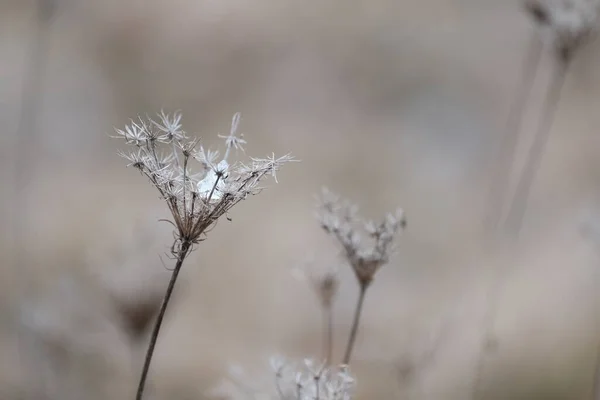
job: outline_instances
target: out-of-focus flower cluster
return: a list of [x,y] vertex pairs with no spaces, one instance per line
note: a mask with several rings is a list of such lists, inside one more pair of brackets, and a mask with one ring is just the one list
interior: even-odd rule
[[324,364],[318,364],[311,360],[307,359],[302,362],[291,363],[280,357],[272,357],[271,362],[272,373],[275,378],[270,380],[272,384],[262,384],[260,380],[246,375],[242,368],[238,367],[231,368],[230,377],[210,392],[212,397],[227,400],[248,399],[263,400],[351,400],[356,381],[350,374],[348,367],[344,365],[329,367]]
[[[393,249],[393,244],[396,234],[407,225],[403,210],[399,209],[394,213],[388,213],[381,222],[377,223],[371,220],[364,222],[358,217],[358,207],[342,199],[328,190],[323,188],[322,194],[319,200],[318,218],[322,228],[329,234],[335,237],[342,246],[344,251],[344,255],[362,285],[368,285],[380,267],[388,262]],[[362,233],[366,233],[366,237]]]
[[563,60],[568,60],[576,50],[596,32],[600,10],[600,1],[596,0],[525,0],[526,9],[540,27],[547,33],[546,37],[550,40],[558,56]]
[[[247,164],[240,162],[231,162],[229,158],[232,149],[241,151],[246,143],[242,135],[237,134],[240,117],[239,113],[234,115],[229,136],[220,136],[225,140],[226,148],[224,156],[220,157],[218,152],[204,148],[196,138],[192,139],[182,129],[180,113],[169,115],[161,112],[156,120],[149,118],[138,118],[122,129],[116,129],[116,137],[124,139],[127,144],[133,147],[133,151],[118,153],[129,162],[128,166],[134,167],[149,179],[166,202],[173,217],[172,222],[176,229],[176,240],[171,251],[176,255],[185,244],[186,251],[193,245],[202,240],[202,235],[222,216],[240,201],[260,191],[259,181],[269,174],[276,179],[276,173],[284,163],[294,160],[288,155],[277,158],[273,155],[266,158],[251,158]],[[196,164],[197,168],[193,168],[192,164]]]

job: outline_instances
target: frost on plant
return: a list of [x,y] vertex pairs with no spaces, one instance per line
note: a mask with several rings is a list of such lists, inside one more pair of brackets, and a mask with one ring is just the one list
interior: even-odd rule
[[406,226],[406,222],[403,210],[399,209],[394,213],[388,213],[381,222],[368,221],[364,222],[357,215],[358,207],[342,199],[328,190],[323,188],[322,194],[319,200],[318,218],[322,228],[329,234],[336,238],[343,248],[344,255],[354,272],[361,285],[368,285],[380,267],[388,262],[393,249],[393,242],[397,233]]
[[240,119],[240,113],[234,115],[229,135],[219,136],[225,140],[226,148],[224,155],[220,157],[219,152],[204,148],[196,138],[190,138],[182,129],[180,113],[169,115],[161,112],[156,120],[140,118],[133,120],[123,129],[116,129],[116,137],[124,139],[126,143],[132,147],[132,151],[118,153],[128,161],[128,166],[134,167],[147,177],[165,201],[172,215],[172,222],[176,229],[176,240],[171,251],[176,255],[184,243],[189,246],[198,243],[209,228],[221,217],[240,201],[260,191],[259,183],[267,174],[276,178],[276,173],[283,164],[293,160],[291,156],[287,155],[277,158],[273,155],[266,158],[252,158],[246,163],[231,161],[231,150],[243,150],[243,146],[247,142],[237,132]]
[[342,365],[335,367],[328,367],[324,364],[318,364],[311,360],[307,359],[302,362],[293,363],[279,357],[272,357],[271,362],[271,377],[265,382],[246,374],[242,368],[237,366],[230,369],[229,379],[225,380],[210,392],[211,397],[226,400],[250,399],[256,400],[350,400],[355,386],[355,382],[346,365]]

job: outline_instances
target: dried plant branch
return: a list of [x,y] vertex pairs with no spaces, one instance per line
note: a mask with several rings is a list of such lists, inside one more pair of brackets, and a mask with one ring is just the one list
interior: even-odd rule
[[[555,63],[553,76],[544,103],[537,132],[526,159],[524,168],[518,179],[514,194],[503,221],[502,206],[503,192],[508,188],[509,178],[514,158],[514,149],[517,143],[519,126],[523,117],[522,112],[527,102],[526,97],[531,88],[538,66],[542,48],[534,37],[529,53],[530,55],[525,64],[520,94],[509,119],[509,126],[514,124],[515,130],[507,133],[511,152],[507,161],[497,172],[501,174],[505,169],[504,178],[495,186],[499,189],[491,192],[490,200],[492,215],[488,216],[492,223],[492,228],[496,229],[498,224],[502,219],[504,228],[511,227],[517,235],[520,231],[525,214],[530,190],[540,165],[560,99],[568,68],[575,53],[596,31],[600,4],[598,0],[549,1],[537,0],[524,0],[525,9],[542,34],[542,38],[550,42],[553,50]],[[477,362],[471,398],[478,399],[486,358],[490,348],[496,345],[493,335],[493,327],[498,309],[498,298],[509,272],[505,272],[496,277],[488,293],[487,308],[483,324],[483,345]],[[497,220],[495,214],[496,210],[499,211]]]
[[313,261],[303,267],[294,269],[294,275],[308,282],[319,302],[322,319],[322,331],[323,335],[322,346],[322,355],[327,365],[332,361],[333,345],[333,304],[337,295],[340,283],[338,269],[329,262],[325,268],[316,267]]
[[[140,118],[123,129],[116,129],[116,137],[122,139],[135,150],[118,153],[129,161],[128,165],[138,169],[141,174],[147,177],[166,203],[173,219],[167,220],[175,228],[171,254],[177,260],[155,324],[153,329],[137,391],[136,400],[142,399],[149,368],[164,316],[182,265],[194,246],[204,240],[204,236],[216,223],[220,217],[226,216],[230,209],[250,195],[258,194],[261,189],[258,184],[265,176],[270,175],[276,179],[276,173],[282,165],[294,159],[288,155],[278,158],[274,156],[264,159],[252,158],[249,166],[240,162],[229,165],[229,157],[232,149],[244,151],[242,146],[247,142],[237,132],[240,119],[240,113],[234,115],[229,136],[221,136],[225,141],[227,149],[224,157],[217,163],[218,153],[201,147],[197,150],[199,140],[189,138],[181,128],[181,114],[177,113],[170,116],[161,111],[158,121]],[[190,166],[195,159],[202,167],[202,172],[195,174]],[[168,153],[163,153],[161,147],[168,149]]]
[[136,395],[136,399],[142,399],[146,381],[150,365],[165,313],[181,268],[186,257],[191,250],[192,242],[183,242],[179,250],[179,254],[167,288],[153,329],[145,358],[139,383]]
[[505,197],[509,187],[512,168],[516,153],[523,117],[539,67],[542,51],[542,44],[535,33],[531,38],[525,61],[522,67],[521,78],[514,98],[509,111],[504,135],[498,148],[496,157],[492,165],[492,170],[488,200],[489,208],[486,220],[488,229],[493,232],[498,228],[502,215]]
[[596,0],[556,0],[552,1],[532,0],[525,0],[525,8],[542,34],[542,38],[548,40],[552,47],[556,64],[554,74],[542,109],[540,122],[532,145],[527,156],[523,170],[519,177],[513,197],[509,205],[504,223],[505,228],[511,227],[518,234],[521,228],[529,196],[530,189],[540,165],[544,150],[549,136],[568,68],[576,52],[593,37],[597,30],[597,26],[600,9],[600,2]]
[[[383,221],[379,223],[371,221],[361,222],[357,216],[358,208],[346,201],[342,200],[327,189],[323,189],[319,203],[318,218],[322,228],[339,242],[343,250],[344,257],[353,270],[359,284],[360,292],[346,349],[343,364],[349,364],[357,334],[366,292],[376,273],[383,265],[387,264],[394,249],[393,245],[396,234],[407,226],[403,211],[399,209],[393,214],[387,214]],[[368,239],[362,238],[360,230],[367,232]]]
[[550,89],[547,94],[541,116],[540,124],[528,153],[525,165],[517,183],[514,195],[509,207],[505,223],[505,227],[518,234],[521,228],[525,214],[530,191],[540,165],[551,130],[554,119],[560,100],[562,89],[564,83],[569,63],[566,58],[564,61],[560,61],[556,66]]
[[358,330],[359,323],[364,302],[366,291],[368,287],[368,284],[360,284],[360,290],[359,295],[356,307],[354,312],[353,321],[343,360],[342,362],[345,364],[349,364],[351,357]]

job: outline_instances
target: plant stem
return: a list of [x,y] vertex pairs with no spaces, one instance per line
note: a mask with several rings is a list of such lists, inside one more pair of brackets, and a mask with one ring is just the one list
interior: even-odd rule
[[333,326],[331,305],[326,305],[322,307],[323,325],[323,336],[324,334],[323,343],[323,356],[325,359],[326,364],[330,364],[332,359],[333,343]]
[[139,382],[136,396],[136,400],[141,400],[142,398],[149,369],[164,316],[176,282],[179,272],[187,255],[191,247],[191,243],[187,241],[183,241],[178,252],[177,261],[172,273],[169,284],[165,293],[151,336],[149,344],[147,349],[143,368]]
[[596,355],[595,368],[593,380],[592,400],[600,400],[600,347],[597,347],[596,351]]
[[366,291],[368,287],[368,283],[361,283],[359,296],[354,315],[354,317],[350,335],[348,341],[345,353],[342,364],[349,364],[351,357],[352,352],[357,334],[360,318],[365,296]]
[[508,214],[505,221],[505,228],[511,225],[517,235],[520,231],[526,210],[531,188],[537,172],[540,166],[544,150],[550,133],[557,107],[559,103],[569,63],[568,59],[557,60],[557,64],[552,79],[551,86],[547,94],[543,108],[540,123],[527,157],[523,171],[517,184],[513,199],[508,210]]
[[492,232],[496,230],[501,219],[507,190],[510,183],[510,177],[514,160],[524,113],[526,108],[539,66],[543,47],[534,31],[531,38],[525,61],[523,65],[519,85],[509,111],[504,136],[498,146],[497,154],[493,161],[488,198],[489,209],[486,218],[486,224]]
[[482,325],[482,338],[481,345],[476,364],[470,399],[475,400],[480,396],[482,381],[487,359],[490,354],[490,339],[497,345],[494,330],[500,304],[500,298],[504,287],[507,283],[511,269],[508,268],[494,269],[490,288],[487,290],[484,304],[486,307]]

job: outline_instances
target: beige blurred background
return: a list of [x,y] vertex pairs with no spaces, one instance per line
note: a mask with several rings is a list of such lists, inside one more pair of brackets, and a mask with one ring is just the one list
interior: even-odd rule
[[[320,313],[311,289],[289,273],[311,254],[324,264],[337,254],[335,243],[325,236],[314,219],[314,196],[323,184],[358,203],[365,216],[375,218],[401,205],[409,221],[397,255],[378,275],[367,298],[352,367],[358,380],[358,399],[470,400],[476,375],[481,373],[480,399],[590,399],[600,329],[598,308],[600,231],[598,203],[600,100],[600,43],[591,43],[579,53],[569,72],[555,124],[532,192],[522,236],[498,239],[483,228],[491,165],[533,29],[518,1],[468,0],[277,1],[273,0],[55,0],[56,9],[49,24],[39,19],[33,0],[0,1],[0,149],[2,284],[0,295],[0,399],[132,399],[147,336],[133,340],[120,319],[120,308],[160,294],[170,276],[159,258],[172,243],[168,225],[156,221],[168,215],[151,186],[115,154],[119,144],[107,136],[135,115],[181,109],[185,129],[202,137],[204,144],[220,146],[217,134],[227,131],[232,115],[240,110],[249,155],[292,153],[303,162],[286,166],[267,190],[235,208],[231,222],[222,221],[186,264],[170,307],[151,370],[149,399],[204,399],[235,362],[270,383],[267,357],[277,352],[293,357],[320,356]],[[358,289],[350,270],[342,270],[342,288],[336,303],[336,356],[341,357]],[[532,133],[552,59],[545,56],[523,132]],[[497,303],[499,311],[493,321],[493,338],[484,338],[487,311]],[[42,75],[30,105],[23,96],[36,71]],[[497,344],[478,369],[483,344],[491,339]],[[21,144],[16,140],[23,103],[27,111]],[[15,185],[15,164],[22,172]]]

